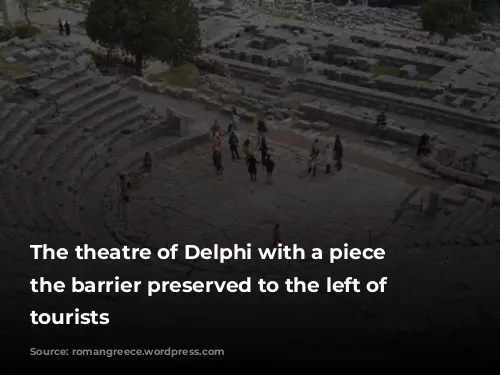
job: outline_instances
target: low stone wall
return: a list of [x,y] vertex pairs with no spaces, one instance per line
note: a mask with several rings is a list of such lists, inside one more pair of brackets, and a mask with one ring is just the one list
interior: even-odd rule
[[[136,90],[143,90],[169,96],[175,98],[192,101],[199,103],[209,110],[217,110],[226,113],[230,113],[232,101],[230,97],[227,97],[227,102],[222,102],[203,93],[193,88],[181,88],[168,85],[164,83],[151,83],[141,77],[136,76],[132,76],[128,82],[129,87]],[[248,111],[243,108],[236,106],[236,107],[243,121],[255,122],[257,117],[255,113]]]
[[[375,125],[375,118],[359,116],[347,113],[336,107],[331,107],[313,103],[307,103],[299,106],[296,115],[311,123],[326,123],[335,126],[340,126],[363,133],[368,134],[373,132]],[[387,128],[387,138],[392,141],[413,146],[418,146],[422,134],[411,129],[404,128],[404,129],[389,121]],[[302,123],[302,128],[306,127],[306,123]],[[429,133],[433,137],[438,134]],[[310,128],[316,128],[311,124]]]
[[421,165],[444,178],[475,187],[484,188],[493,191],[498,191],[500,188],[500,181],[498,177],[490,176],[486,177],[476,174],[465,172],[449,167],[443,166],[436,160],[429,157],[423,157],[421,160]]
[[325,79],[311,78],[300,78],[291,83],[295,91],[304,92],[314,95],[321,96],[344,102],[355,103],[358,105],[374,108],[380,108],[389,107],[392,111],[414,117],[425,119],[450,125],[462,128],[466,128],[496,137],[500,137],[500,127],[495,125],[496,119],[492,118],[482,118],[474,115],[464,110],[447,107],[438,103],[434,103],[418,98],[408,98],[395,94],[380,91],[369,88],[350,85]]

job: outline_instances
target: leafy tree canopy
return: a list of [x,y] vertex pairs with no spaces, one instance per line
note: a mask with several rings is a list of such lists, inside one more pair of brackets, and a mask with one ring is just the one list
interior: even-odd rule
[[201,49],[200,33],[197,10],[190,0],[91,0],[85,24],[88,36],[94,41],[107,48],[119,48],[129,54],[134,56],[136,63],[136,73],[142,76],[142,67],[145,60],[150,59],[158,59],[173,66],[178,66],[192,59]]
[[420,17],[422,22],[422,26],[425,30],[442,35],[445,43],[451,38],[463,34],[472,34],[480,31],[480,18],[479,14],[469,9],[469,5],[467,0],[429,0],[420,7]]

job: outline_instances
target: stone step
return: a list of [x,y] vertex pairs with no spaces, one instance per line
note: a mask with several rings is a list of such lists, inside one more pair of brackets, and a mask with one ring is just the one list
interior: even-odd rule
[[29,212],[34,221],[37,227],[45,231],[55,230],[57,228],[53,228],[47,216],[45,211],[40,207],[40,203],[41,197],[36,195],[35,185],[34,181],[24,179],[25,183],[21,184],[18,189],[18,193],[17,204],[22,205],[22,204],[26,207],[26,211]]
[[21,110],[21,106],[17,104],[13,103],[6,103],[4,107],[2,109],[0,115],[0,120],[2,124],[7,121],[8,117],[15,113],[19,112]]
[[372,144],[380,145],[383,146],[387,147],[392,148],[396,146],[396,143],[391,141],[385,140],[381,140],[374,136],[370,136],[365,138],[365,142]]
[[84,99],[93,99],[97,97],[100,92],[105,90],[112,86],[113,82],[107,78],[103,80],[97,80],[91,84],[82,88],[74,90],[59,98],[58,98],[56,102],[62,112],[67,113],[73,113],[81,109],[82,109],[82,102],[84,108],[87,103],[91,104],[95,102],[93,101],[88,102]]
[[[11,204],[10,200],[7,194],[2,193],[0,196],[0,203],[2,208],[0,212],[1,223],[3,227],[4,226],[17,227],[19,222],[17,215]],[[12,174],[10,173],[2,173],[2,179],[0,187],[3,189],[1,191],[8,190],[10,186],[15,182],[8,177]]]
[[[60,153],[64,152],[67,147],[72,147],[76,140],[80,140],[85,141],[85,138],[82,138],[84,131],[83,125],[92,124],[90,117],[85,119],[81,117],[76,122],[70,123],[63,126],[59,126],[50,133],[49,137],[54,140],[53,144],[42,150],[39,160],[39,163],[43,161],[45,166],[52,166],[59,157]],[[130,100],[136,98],[132,97],[123,96],[121,97],[117,97],[108,102],[104,102],[102,109],[98,109],[88,112],[88,116],[99,115],[107,109],[112,108],[116,105],[127,102]],[[29,170],[32,172],[36,170],[40,170],[39,164],[34,164]],[[119,108],[121,113],[123,109]]]
[[32,172],[35,170],[38,163],[43,163],[44,161],[41,156],[46,148],[51,147],[58,147],[53,140],[44,136],[34,135],[33,138],[35,140],[31,148],[26,150],[26,151],[19,162],[19,169],[28,175],[32,175]]
[[27,123],[30,117],[31,116],[29,112],[22,109],[20,110],[2,122],[0,126],[0,145],[3,145],[17,135],[19,135],[19,127]]
[[47,194],[45,187],[41,182],[36,185],[37,192],[37,196],[39,199],[38,206],[39,204],[40,209],[44,211],[51,226],[55,230],[61,233],[68,232],[69,229],[64,221],[62,220],[61,215],[55,202]]
[[[139,160],[146,150],[151,147],[153,140],[158,140],[160,137],[163,141],[168,136],[165,136],[163,123],[159,122],[146,127],[142,127],[136,132],[125,137],[115,135],[105,146],[107,151],[106,159],[98,161],[92,162],[89,164],[79,180],[78,184],[79,184],[78,188],[81,193],[86,188],[97,173],[108,164],[109,165],[113,164],[115,159],[132,150],[137,153]],[[178,139],[176,136],[172,138]]]
[[[65,132],[64,137],[60,136],[57,140],[52,149],[46,149],[43,154],[45,163],[44,162],[45,175],[54,175],[52,171],[52,167],[62,163],[69,158],[70,162],[83,151],[90,147],[98,141],[94,136],[89,136],[90,132],[84,132],[82,128],[77,128],[73,129],[69,126],[69,131]],[[119,107],[104,117],[101,117],[98,122],[90,123],[94,127],[103,127],[107,129],[112,128],[117,125],[123,125],[124,121],[127,125],[132,121],[129,115],[139,110],[140,106],[137,102],[135,105],[124,108]],[[33,170],[39,170],[43,168],[38,164],[33,167]],[[142,117],[142,113],[133,117],[133,119],[137,119],[137,116]],[[62,183],[61,179],[57,179],[55,183]],[[65,173],[61,173],[56,176],[63,177]],[[65,154],[68,149],[70,154]],[[90,128],[91,132],[95,128]]]
[[75,77],[75,78],[65,82],[53,88],[47,92],[47,95],[54,99],[56,99],[72,91],[80,89],[90,85],[95,82],[95,80],[99,78],[90,74],[83,74],[85,75]]
[[491,221],[488,226],[487,226],[481,231],[470,237],[470,244],[473,246],[494,245],[500,242],[500,237],[498,228],[500,227],[500,214],[496,209],[496,218]]
[[[80,182],[79,179],[85,172],[85,170],[91,161],[99,157],[104,157],[109,154],[109,150],[116,141],[127,136],[123,136],[119,133],[116,133],[115,138],[107,137],[97,140],[98,144],[93,147],[83,147],[85,146],[76,147],[68,159],[70,162],[63,174],[65,176],[72,176],[75,178],[69,178],[67,182],[70,183],[70,188],[75,186]],[[117,129],[135,124],[140,125],[140,120],[142,117],[142,113],[134,111],[127,115],[116,120],[114,128]]]
[[81,126],[84,128],[94,128],[88,125],[91,124],[100,117],[104,114],[107,114],[114,110],[115,112],[118,107],[120,111],[124,109],[123,106],[134,106],[138,104],[136,96],[124,95],[119,94],[110,98],[106,101],[104,101],[95,106],[89,108],[88,110],[81,114],[79,118],[74,121],[74,125]]
[[116,133],[122,132],[124,130],[130,130],[129,126],[135,123],[141,123],[143,119],[144,115],[142,106],[137,102],[125,108],[118,108],[100,119],[100,121],[96,123],[92,130],[93,135],[99,139],[104,139]]
[[478,204],[478,207],[471,208],[468,210],[469,214],[463,221],[458,223],[446,234],[445,233],[440,243],[443,245],[451,244],[460,243],[460,237],[467,232],[464,232],[484,216],[486,212],[484,206]]
[[[58,127],[50,137],[40,137],[35,143],[31,145],[31,148],[37,149],[40,154],[25,154],[26,159],[21,162],[23,166],[22,168],[26,169],[28,173],[32,173],[36,170],[40,170],[39,163],[45,163],[45,165],[52,165],[55,159],[59,158],[59,153],[63,152],[68,148],[73,146],[73,142],[78,139],[82,139],[83,129],[72,124],[66,124],[68,125]],[[42,143],[41,146],[36,145],[36,142]],[[51,150],[54,148],[56,149],[56,154]],[[124,112],[121,108],[120,112]],[[66,140],[70,137],[70,141]],[[49,161],[47,164],[47,157]]]
[[468,220],[470,224],[466,227],[462,228],[461,232],[456,241],[457,244],[461,244],[470,243],[470,238],[477,233],[481,232],[491,221],[493,219],[498,215],[497,211],[491,208],[485,208],[482,214],[474,220]]
[[448,243],[453,241],[458,234],[455,229],[460,226],[472,215],[476,212],[477,208],[467,207],[462,208],[458,209],[459,214],[453,219],[449,221],[445,227],[431,236],[427,238],[426,246],[439,245],[444,245]]
[[73,104],[69,105],[64,108],[64,112],[70,116],[75,121],[80,115],[82,113],[96,105],[104,101],[109,100],[112,96],[117,96],[122,88],[119,86],[108,82],[106,83],[102,83],[98,86],[89,86],[90,90],[85,93],[82,92],[87,90],[83,89],[78,98],[74,98]]
[[52,75],[51,80],[41,79],[30,83],[31,88],[42,93],[47,92],[57,87],[57,86],[65,84],[65,83],[85,74],[87,72],[87,68],[74,65],[70,69],[60,72],[58,72]]
[[10,207],[10,211],[14,213],[17,216],[18,220],[17,226],[33,229],[36,228],[36,223],[28,209],[25,205],[24,200],[18,198],[23,193],[19,192],[24,181],[18,178],[14,178],[10,186],[5,189],[3,189],[2,193],[5,197],[4,203]]
[[1,160],[6,163],[10,163],[14,166],[17,162],[17,166],[22,157],[27,151],[32,149],[32,146],[36,139],[40,135],[35,135],[34,132],[37,121],[32,114],[27,114],[25,113],[21,119],[19,119],[15,133],[16,134],[5,146],[1,153],[3,155]]
[[421,232],[414,232],[410,239],[407,240],[409,245],[407,246],[425,247],[429,239],[439,234],[448,226],[450,222],[455,220],[459,217],[461,217],[461,213],[460,210],[455,210],[449,216],[441,215],[443,214],[437,216],[433,223],[425,227],[422,231],[425,235],[423,237]]

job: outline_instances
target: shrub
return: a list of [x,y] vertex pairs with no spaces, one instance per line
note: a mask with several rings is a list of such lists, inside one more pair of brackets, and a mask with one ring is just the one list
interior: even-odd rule
[[40,29],[35,26],[26,24],[18,24],[20,25],[16,25],[14,29],[15,35],[21,39],[31,38],[32,37],[40,33],[41,31]]

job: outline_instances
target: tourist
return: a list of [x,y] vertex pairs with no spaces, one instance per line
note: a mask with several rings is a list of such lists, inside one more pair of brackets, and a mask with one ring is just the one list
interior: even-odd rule
[[212,138],[214,138],[219,135],[220,135],[221,132],[220,125],[219,125],[217,120],[214,120],[214,124],[212,126],[211,130]]
[[238,159],[239,161],[240,157],[238,151],[238,144],[239,142],[237,137],[235,133],[234,132],[230,134],[229,139],[229,145],[231,152],[231,154],[233,161]]
[[280,230],[280,225],[278,224],[276,224],[273,231],[273,243],[272,247],[274,248],[278,246],[282,241]]
[[238,115],[236,107],[233,106],[232,108],[231,119],[231,123],[229,127],[231,130],[230,132],[228,128],[228,133],[232,133],[234,132],[239,139],[239,134],[240,118],[239,113]]
[[336,138],[334,146],[334,150],[337,170],[340,171],[343,167],[343,160],[342,162],[343,156],[343,146],[339,135],[336,135]]
[[259,145],[261,141],[261,138],[265,136],[265,134],[269,131],[265,122],[262,118],[258,120],[257,127],[258,136],[257,141],[257,145]]
[[417,152],[417,156],[426,156],[430,154],[431,153],[430,146],[430,141],[431,143],[430,137],[428,134],[424,133],[421,137],[420,142],[418,146]]
[[144,173],[148,174],[149,175],[151,174],[153,162],[152,163],[152,158],[149,152],[146,152],[144,156],[142,169]]
[[312,152],[309,158],[309,162],[308,175],[310,175],[312,171],[312,178],[313,177],[316,175],[317,169],[318,153],[314,152]]
[[325,175],[326,174],[330,174],[331,172],[331,162],[333,159],[332,149],[331,148],[329,144],[327,144],[324,152],[324,156],[326,167]]
[[387,138],[387,117],[385,109],[383,112],[378,115],[376,125],[376,134],[380,141],[385,141]]
[[249,158],[252,152],[250,144],[250,139],[247,138],[243,144],[243,151],[248,163],[248,158]]
[[261,161],[263,165],[263,167],[265,167],[265,163],[268,153],[269,150],[267,145],[267,141],[265,137],[262,137],[260,146],[261,156]]
[[59,17],[58,22],[58,24],[59,32],[61,36],[64,35],[64,26],[62,21]]
[[256,158],[253,154],[250,154],[247,159],[248,167],[248,172],[250,176],[250,180],[253,181],[257,181],[256,175],[257,173],[257,166],[258,162]]
[[214,150],[214,163],[216,170],[217,176],[221,176],[223,174],[222,157],[220,147],[215,147]]
[[311,151],[311,156],[312,156],[316,155],[320,153],[319,146],[319,140],[317,139],[315,139],[312,146]]
[[128,192],[128,188],[130,187],[130,183],[129,185],[126,180],[125,175],[121,174],[119,176],[120,200],[122,202],[127,202],[130,200]]
[[65,31],[67,36],[69,36],[71,33],[71,27],[69,21],[65,21],[64,26]]
[[272,160],[270,155],[267,155],[265,162],[265,166],[267,174],[267,178],[266,180],[268,185],[270,185],[273,183],[273,179],[272,178],[275,165],[274,161]]

